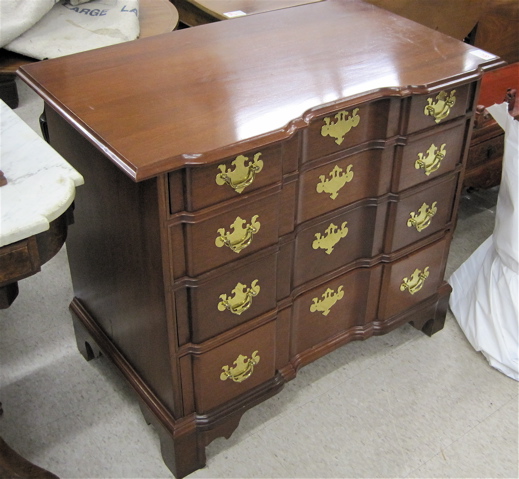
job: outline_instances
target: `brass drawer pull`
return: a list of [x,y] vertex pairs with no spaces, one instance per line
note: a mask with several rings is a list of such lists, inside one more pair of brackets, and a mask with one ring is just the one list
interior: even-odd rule
[[221,247],[226,246],[236,253],[238,253],[251,244],[254,235],[259,231],[261,225],[257,220],[259,215],[254,215],[251,220],[250,224],[246,224],[245,220],[238,216],[230,226],[232,232],[226,232],[224,227],[217,230],[218,236],[215,241],[216,247]]
[[451,109],[454,105],[456,101],[456,97],[455,94],[456,90],[452,90],[448,95],[446,91],[442,91],[436,96],[436,100],[434,103],[432,98],[428,98],[427,101],[428,105],[425,106],[424,111],[425,116],[432,116],[435,120],[436,123],[438,123],[449,115]]
[[259,280],[254,280],[249,287],[240,283],[239,282],[232,291],[233,297],[229,297],[225,294],[220,295],[220,301],[218,304],[218,310],[222,312],[228,309],[232,314],[240,315],[251,307],[253,297],[257,296],[260,291],[260,286],[257,284]]
[[334,305],[340,300],[344,297],[343,285],[340,285],[336,292],[329,288],[325,292],[322,296],[321,300],[317,297],[312,299],[313,303],[310,307],[310,312],[321,312],[323,316],[327,316]]
[[341,145],[344,139],[344,137],[350,130],[358,125],[360,121],[360,116],[358,115],[359,107],[353,110],[351,117],[348,111],[343,110],[334,115],[335,120],[332,124],[332,118],[328,117],[324,118],[325,125],[322,126],[321,131],[321,135],[324,137],[328,136],[335,138],[335,142],[339,145]]
[[426,153],[418,153],[418,160],[416,160],[414,165],[416,169],[423,169],[426,175],[428,176],[439,169],[442,161],[446,155],[446,149],[445,151],[446,144],[442,144],[439,149],[432,143]]
[[427,266],[423,271],[423,273],[420,269],[416,269],[413,273],[410,278],[405,277],[400,287],[400,291],[408,291],[412,295],[421,290],[426,280],[429,275],[429,267]]
[[325,236],[322,236],[320,232],[315,234],[316,239],[313,241],[312,246],[313,249],[324,249],[327,254],[331,254],[335,246],[342,238],[346,237],[348,233],[347,222],[343,222],[340,228],[335,225],[332,222],[325,231]]
[[257,350],[252,353],[251,358],[246,358],[248,357],[240,354],[234,362],[234,367],[230,368],[228,365],[222,366],[222,372],[220,376],[220,380],[224,381],[230,378],[234,382],[240,383],[249,378],[252,374],[254,370],[254,366],[258,364],[260,360],[260,357]]
[[337,197],[340,189],[353,179],[354,173],[351,169],[353,165],[350,164],[345,171],[337,165],[332,170],[328,175],[329,179],[324,175],[319,176],[320,181],[315,188],[318,193],[325,193],[330,194],[330,198],[334,201]]
[[257,173],[261,171],[263,167],[263,161],[259,159],[261,155],[261,152],[255,154],[252,160],[240,154],[232,163],[234,170],[232,171],[228,170],[225,164],[218,165],[218,169],[222,172],[216,175],[216,183],[221,186],[226,184],[233,188],[237,193],[241,193],[248,186],[252,184]]
[[433,217],[437,212],[437,202],[435,202],[430,206],[425,203],[424,202],[418,211],[418,215],[414,212],[410,212],[410,217],[407,222],[407,227],[415,227],[418,232],[420,232],[427,228],[431,223]]

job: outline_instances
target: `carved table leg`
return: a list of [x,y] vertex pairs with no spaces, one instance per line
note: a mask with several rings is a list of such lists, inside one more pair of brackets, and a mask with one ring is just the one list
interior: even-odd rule
[[19,290],[17,282],[13,282],[0,288],[0,309],[7,309],[14,301],[18,295]]
[[2,78],[0,78],[0,97],[10,108],[15,109],[19,106],[19,99],[17,87],[16,82],[16,74],[11,75],[2,75]]

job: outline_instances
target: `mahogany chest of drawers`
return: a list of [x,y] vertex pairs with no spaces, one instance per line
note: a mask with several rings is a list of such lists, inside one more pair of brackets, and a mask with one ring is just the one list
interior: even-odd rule
[[100,350],[114,361],[136,390],[144,413],[159,429],[164,461],[179,478],[205,465],[205,446],[218,436],[230,436],[244,411],[274,394],[304,365],[351,341],[385,333],[408,322],[431,335],[443,327],[450,289],[443,276],[456,214],[474,105],[481,74],[502,63],[494,56],[362,2],[347,0],[328,1],[195,28],[23,67],[20,76],[44,98],[50,143],[84,176],[85,184],[77,193],[74,223],[66,240],[75,295],[71,305],[79,350],[90,360]]

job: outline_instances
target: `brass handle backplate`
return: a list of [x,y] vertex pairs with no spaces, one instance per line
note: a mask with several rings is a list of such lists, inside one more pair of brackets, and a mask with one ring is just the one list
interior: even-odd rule
[[339,194],[339,190],[344,187],[346,183],[350,182],[353,178],[354,174],[352,170],[352,165],[350,164],[345,171],[337,165],[332,170],[328,175],[328,179],[325,175],[320,175],[319,178],[320,182],[316,185],[316,191],[319,193],[325,193],[329,194],[331,199],[335,200]]
[[259,159],[261,155],[261,152],[255,154],[252,160],[240,154],[232,163],[234,170],[227,169],[225,164],[217,165],[220,172],[216,176],[216,183],[221,186],[226,184],[236,191],[237,193],[241,193],[248,186],[252,184],[256,176],[263,168],[263,161]]
[[232,232],[226,232],[224,227],[217,230],[218,236],[215,241],[216,247],[221,247],[226,246],[236,253],[238,253],[251,244],[254,235],[259,231],[261,224],[257,220],[259,215],[254,215],[251,220],[250,224],[246,224],[246,221],[239,217],[238,216],[231,225]]
[[321,129],[321,135],[324,137],[329,136],[335,139],[335,143],[341,146],[345,136],[350,130],[358,125],[360,121],[360,116],[358,115],[359,107],[353,110],[350,117],[350,112],[343,110],[334,115],[334,120],[330,117],[323,118],[324,124]]
[[331,254],[335,246],[342,238],[346,237],[348,233],[347,222],[343,222],[340,228],[335,225],[332,222],[325,231],[324,236],[320,233],[315,234],[316,239],[313,241],[312,246],[313,249],[324,249],[327,254]]
[[423,169],[427,176],[436,171],[440,168],[442,160],[443,160],[446,154],[446,149],[445,151],[446,144],[442,144],[440,148],[439,148],[432,144],[427,151],[426,154],[422,153],[418,153],[418,160],[416,160],[414,165],[416,169]]
[[331,308],[340,300],[344,297],[343,285],[340,285],[336,292],[329,288],[322,295],[322,300],[317,297],[312,299],[313,303],[310,307],[310,312],[321,312],[323,316],[327,316],[330,312]]
[[436,123],[438,123],[449,115],[452,107],[453,107],[456,101],[456,97],[455,94],[456,90],[452,90],[449,94],[445,91],[441,91],[436,97],[436,101],[434,101],[432,97],[427,99],[427,104],[424,109],[424,114],[427,116],[432,116],[435,120]]
[[414,212],[410,212],[410,217],[407,222],[407,227],[414,227],[419,233],[425,229],[430,225],[433,218],[437,211],[437,202],[435,202],[430,206],[425,203],[424,202],[418,211],[418,214]]
[[258,354],[257,350],[252,353],[250,358],[241,354],[234,362],[234,367],[229,367],[228,365],[222,366],[222,372],[219,378],[223,381],[230,379],[234,382],[240,383],[242,382],[251,376],[254,370],[254,366],[258,364],[260,360],[260,356]]
[[416,293],[421,290],[426,280],[429,275],[429,268],[428,266],[422,271],[417,268],[413,273],[410,278],[406,277],[404,278],[400,287],[400,291],[408,291],[412,296]]
[[254,280],[249,287],[239,282],[232,291],[232,298],[226,294],[220,295],[220,301],[218,304],[218,310],[222,312],[228,310],[233,314],[240,315],[251,307],[253,297],[257,296],[260,291],[260,286],[257,284],[259,280]]

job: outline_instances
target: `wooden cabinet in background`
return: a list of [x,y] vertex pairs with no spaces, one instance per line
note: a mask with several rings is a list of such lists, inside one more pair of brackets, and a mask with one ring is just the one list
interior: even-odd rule
[[71,305],[79,350],[90,360],[100,350],[118,366],[137,392],[144,413],[158,428],[165,463],[179,478],[205,465],[205,446],[218,436],[230,436],[245,411],[279,391],[302,366],[355,339],[383,334],[408,322],[431,335],[443,327],[450,290],[443,276],[454,225],[479,81],[484,70],[500,65],[499,58],[362,2],[331,0],[179,31],[166,35],[23,67],[21,77],[44,98],[50,143],[84,176],[85,184],[77,194],[75,219],[67,245],[75,296]]
[[501,181],[503,156],[504,152],[504,131],[486,110],[486,107],[508,101],[510,115],[519,120],[519,98],[516,93],[519,88],[519,63],[515,63],[487,73],[482,77],[480,92],[478,98],[474,126],[471,139],[464,182],[465,187],[481,188],[485,189],[499,185]]

